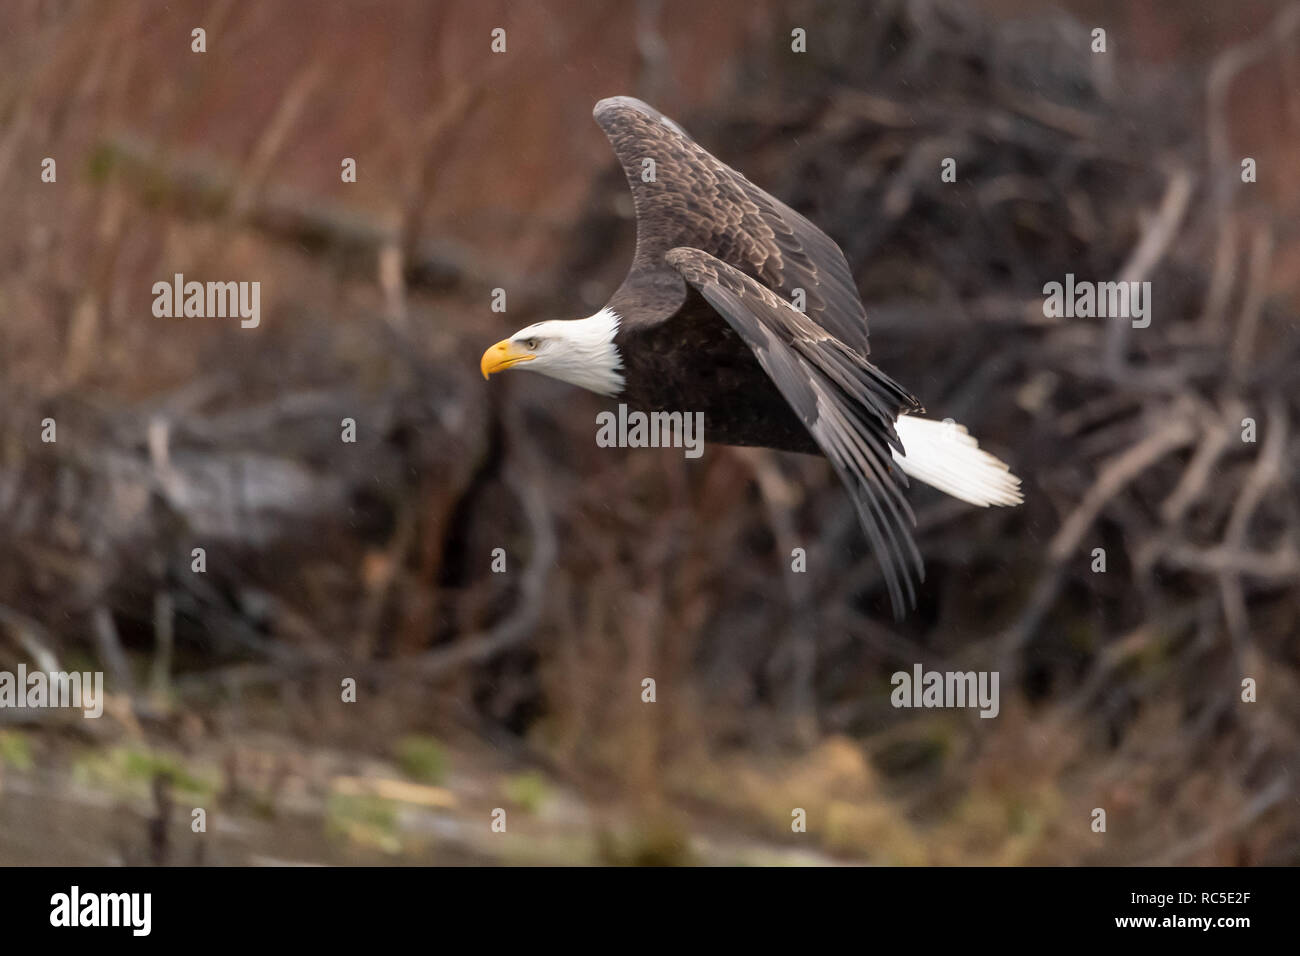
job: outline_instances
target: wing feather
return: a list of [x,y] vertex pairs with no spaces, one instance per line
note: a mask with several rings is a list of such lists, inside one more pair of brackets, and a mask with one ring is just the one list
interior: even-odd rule
[[900,413],[920,410],[916,399],[876,367],[754,279],[699,248],[674,248],[665,254],[665,261],[696,289],[737,332],[836,469],[848,489],[863,528],[880,563],[895,615],[901,617],[916,601],[916,584],[924,578],[924,568],[910,531],[916,521],[901,491],[908,481],[892,459],[890,447],[904,451],[893,425]]
[[[592,114],[607,135],[627,177],[634,201],[637,221],[637,249],[629,275],[609,305],[636,323],[640,311],[648,322],[664,319],[679,307],[685,292],[679,277],[665,265],[664,257],[672,247],[692,247],[708,253],[790,299],[802,288],[808,317],[860,355],[868,355],[866,314],[846,259],[837,244],[813,223],[707,152],[676,124],[651,107],[631,97],[613,97],[599,101]],[[653,176],[646,161],[653,160]]]

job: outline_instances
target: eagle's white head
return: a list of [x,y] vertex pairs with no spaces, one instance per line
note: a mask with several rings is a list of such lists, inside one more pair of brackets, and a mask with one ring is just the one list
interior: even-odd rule
[[492,373],[518,366],[608,396],[616,395],[623,390],[622,358],[613,340],[619,328],[620,316],[606,308],[584,319],[543,321],[524,328],[487,349],[481,360],[481,370],[486,380]]

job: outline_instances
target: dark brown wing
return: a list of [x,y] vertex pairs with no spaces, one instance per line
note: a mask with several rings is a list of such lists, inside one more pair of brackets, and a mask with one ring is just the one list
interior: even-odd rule
[[679,245],[699,249],[747,274],[790,301],[798,288],[804,290],[806,315],[862,356],[868,353],[866,315],[849,268],[840,248],[812,222],[765,192],[695,143],[680,127],[640,100],[615,96],[598,102],[593,115],[608,137],[626,173],[633,196],[637,221],[637,248],[629,276],[609,304],[630,323],[666,319],[681,303],[684,293],[679,277],[665,267],[664,255]]
[[909,531],[916,521],[900,489],[908,481],[892,460],[890,446],[904,452],[893,425],[900,412],[918,410],[917,400],[862,357],[761,284],[699,249],[677,248],[666,253],[666,262],[683,276],[738,333],[836,469],[850,493],[862,525],[882,568],[895,615],[901,618],[907,607],[915,605],[915,584],[924,578],[923,564]]

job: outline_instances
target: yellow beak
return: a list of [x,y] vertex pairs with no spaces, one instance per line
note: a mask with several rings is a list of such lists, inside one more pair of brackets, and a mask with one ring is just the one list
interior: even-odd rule
[[503,340],[488,348],[483,354],[480,366],[485,380],[493,373],[505,370],[519,363],[533,360],[537,356],[509,340]]

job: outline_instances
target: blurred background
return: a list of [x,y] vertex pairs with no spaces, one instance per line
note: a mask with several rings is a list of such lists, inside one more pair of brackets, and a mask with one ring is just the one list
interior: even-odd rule
[[[1277,2],[901,0],[839,5],[762,0],[595,2],[92,3],[16,1],[0,10],[0,667],[104,670],[110,698],[99,721],[65,710],[0,710],[0,863],[1286,864],[1300,862],[1300,469],[1300,5]],[[635,239],[629,193],[590,108],[608,94],[638,95],[682,123],[702,145],[819,224],[845,249],[869,312],[874,358],[939,416],[961,420],[1025,480],[1025,506],[986,512],[913,488],[927,579],[916,613],[896,624],[847,498],[824,460],[711,446],[697,462],[674,450],[596,449],[597,398],[538,376],[479,377],[481,350],[531,321],[590,315],[622,281]],[[1001,672],[1001,714],[892,708],[890,674],[914,666]],[[1152,282],[1151,327],[1043,316],[1043,287],[1066,277]],[[190,280],[260,281],[262,321],[154,318],[152,285],[178,273]],[[789,573],[794,547],[807,549],[808,573]],[[940,182],[943,158],[957,159],[958,182]],[[808,832],[791,833],[792,809],[807,810]]]

